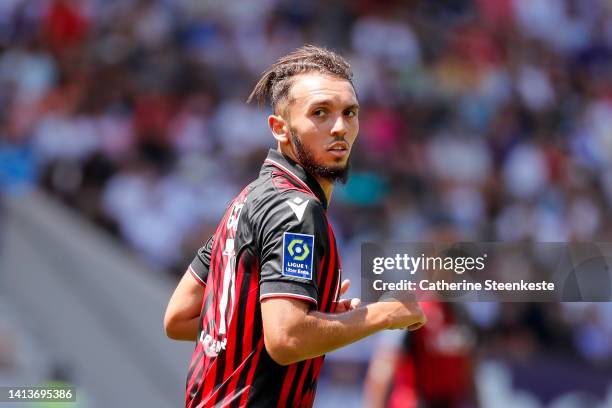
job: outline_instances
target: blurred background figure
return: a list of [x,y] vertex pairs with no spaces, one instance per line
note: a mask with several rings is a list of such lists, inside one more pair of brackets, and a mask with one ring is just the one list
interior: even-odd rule
[[372,357],[365,384],[364,404],[369,407],[410,408],[443,408],[480,407],[475,381],[474,364],[476,354],[475,337],[467,325],[461,323],[456,315],[456,305],[438,302],[422,302],[422,307],[428,318],[427,328],[413,332],[396,331],[384,333]]
[[[352,62],[361,108],[361,137],[352,154],[352,175],[347,185],[336,190],[330,215],[342,255],[344,275],[359,283],[361,241],[420,241],[440,222],[451,226],[467,240],[551,242],[612,241],[612,165],[612,4],[606,0],[422,0],[394,1],[253,0],[248,2],[207,0],[4,0],[0,2],[0,377],[7,382],[44,382],[51,362],[64,359],[95,407],[144,405],[135,395],[148,395],[162,407],[181,399],[188,349],[175,349],[162,338],[161,317],[169,293],[197,249],[211,233],[229,200],[257,169],[272,140],[265,125],[266,111],[243,103],[262,70],[277,57],[307,42],[334,48]],[[556,304],[465,304],[465,323],[477,337],[473,376],[460,382],[475,381],[481,407],[612,407],[612,307],[611,303]],[[376,342],[366,342],[329,357],[350,371],[323,371],[315,404],[321,407],[363,402],[362,387]],[[348,295],[359,296],[359,284]]]

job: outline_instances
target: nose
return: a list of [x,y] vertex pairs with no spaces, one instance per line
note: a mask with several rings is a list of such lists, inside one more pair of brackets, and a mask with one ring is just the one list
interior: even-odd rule
[[339,137],[343,137],[345,136],[347,132],[347,128],[348,124],[346,123],[346,119],[343,115],[339,115],[336,119],[333,126],[331,130],[331,136],[335,137],[335,138]]

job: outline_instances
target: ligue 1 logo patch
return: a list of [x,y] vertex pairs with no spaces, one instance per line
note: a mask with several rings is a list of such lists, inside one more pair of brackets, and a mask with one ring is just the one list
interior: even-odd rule
[[313,275],[312,270],[314,246],[314,235],[304,234],[285,232],[283,236],[283,250],[282,275],[299,278],[312,280]]

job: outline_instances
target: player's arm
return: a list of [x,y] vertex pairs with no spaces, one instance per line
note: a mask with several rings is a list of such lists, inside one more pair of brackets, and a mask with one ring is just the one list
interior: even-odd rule
[[325,354],[385,329],[404,329],[414,330],[425,324],[426,319],[418,304],[411,301],[388,301],[374,303],[339,314],[329,314],[312,310],[307,302],[290,298],[268,298],[261,301],[265,345],[269,355],[279,364],[286,365]]
[[203,300],[206,279],[207,279],[213,243],[213,237],[211,237],[202,248],[199,249],[197,254],[176,288],[171,298],[167,307],[164,319],[164,329],[168,337],[177,340],[195,341],[197,339],[199,318]]
[[170,338],[176,340],[195,341],[197,337],[199,319],[205,286],[196,280],[189,269],[183,276],[176,288],[169,302],[165,313],[164,322],[164,327],[166,335]]
[[[289,195],[280,196],[281,202],[268,210],[263,220],[259,242],[261,257],[260,297],[265,345],[269,355],[278,363],[285,365],[321,355],[388,328],[403,328],[413,325],[418,326],[424,322],[424,316],[415,302],[384,302],[361,307],[351,300],[340,301],[339,307],[344,313],[329,314],[316,311],[319,288],[317,287],[319,266],[328,252],[328,227],[323,207],[309,196],[293,192]],[[348,287],[348,282],[342,284],[340,294],[344,293]],[[296,211],[298,204],[302,209]]]

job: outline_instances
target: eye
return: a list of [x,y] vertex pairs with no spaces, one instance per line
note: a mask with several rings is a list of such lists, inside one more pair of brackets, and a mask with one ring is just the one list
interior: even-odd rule
[[325,114],[325,110],[321,108],[319,108],[313,111],[313,116],[320,117],[324,116]]
[[345,116],[349,117],[350,118],[355,117],[357,114],[356,110],[350,109],[351,110],[347,110],[344,112]]

